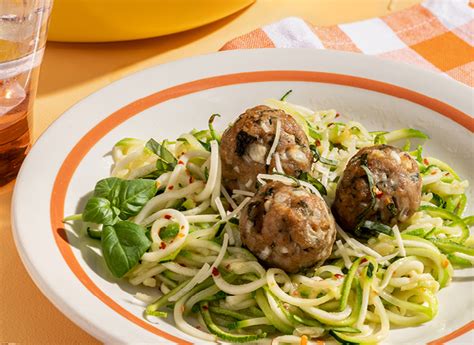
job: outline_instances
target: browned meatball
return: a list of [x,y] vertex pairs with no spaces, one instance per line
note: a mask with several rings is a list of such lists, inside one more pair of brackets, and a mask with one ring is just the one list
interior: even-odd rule
[[[376,221],[384,224],[393,226],[400,221],[404,221],[416,211],[420,205],[422,184],[417,163],[409,154],[391,146],[385,145],[378,145],[362,149],[350,159],[337,188],[336,195],[332,208],[336,220],[341,227],[348,231],[354,231],[358,224],[366,220]],[[373,178],[373,199],[370,192],[367,172],[363,166],[367,167]]]
[[294,273],[304,268],[313,266],[330,256],[336,233],[334,220],[325,202],[321,197],[311,193],[302,187],[289,186],[280,182],[270,182],[260,188],[248,205],[242,212],[239,225],[242,241],[248,249],[269,266],[281,268],[287,272]]
[[289,175],[296,176],[309,170],[312,162],[312,158],[306,134],[292,117],[281,110],[274,109],[261,105],[250,109],[240,115],[234,124],[225,131],[222,137],[220,148],[220,154],[222,162],[222,174],[224,186],[229,189],[241,189],[255,191],[256,187],[256,176],[261,173],[271,173],[276,164],[273,156],[270,164],[266,166],[266,160],[275,137],[276,125],[279,119],[281,126],[281,133],[275,152],[279,155],[284,172]]

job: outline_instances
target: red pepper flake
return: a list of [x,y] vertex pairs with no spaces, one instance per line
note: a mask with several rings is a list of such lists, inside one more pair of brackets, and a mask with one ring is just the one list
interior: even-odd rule
[[432,171],[431,174],[432,175],[436,175],[436,171]]
[[184,163],[181,159],[180,161],[179,159],[178,164],[183,165],[184,165]]
[[208,310],[208,306],[204,305],[202,307],[203,310]]
[[212,270],[212,275],[215,276],[219,276],[220,272],[219,271],[216,267],[213,267]]
[[332,122],[328,124],[328,127],[330,127],[334,126],[334,122],[333,124]]
[[166,243],[162,241],[160,244],[160,249],[165,249],[166,247]]
[[190,184],[193,183],[194,179],[193,176],[190,176],[189,178],[189,182]]
[[170,190],[172,190],[174,187],[175,186],[171,185],[167,188]]
[[230,270],[230,264],[228,264],[224,267],[228,270]]
[[377,198],[380,199],[382,197],[383,193],[383,191],[382,191],[376,187],[374,187],[374,192]]
[[184,229],[184,225],[183,224],[180,228],[182,231]]
[[295,296],[299,296],[299,292],[295,290],[295,291],[292,292],[292,295]]
[[343,277],[343,275],[339,274],[335,274],[334,277],[338,279],[344,278]]
[[364,263],[368,261],[366,258],[362,258],[361,261],[361,263]]
[[336,113],[335,117],[338,118],[340,115],[340,113]]
[[425,165],[429,165],[429,163],[428,159],[424,158],[423,161],[423,162]]
[[444,176],[448,176],[449,174],[449,172],[445,172],[444,175]]
[[172,216],[168,214],[167,214],[163,216],[165,217],[164,218],[168,220],[172,218]]
[[321,144],[321,143],[319,139],[317,139],[315,140],[315,144],[318,148]]
[[200,325],[198,325],[194,328],[198,329],[201,329]]

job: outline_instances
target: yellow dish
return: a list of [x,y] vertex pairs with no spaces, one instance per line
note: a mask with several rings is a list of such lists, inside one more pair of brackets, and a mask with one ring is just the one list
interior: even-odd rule
[[67,42],[100,42],[130,40],[153,37],[174,33],[194,28],[214,21],[236,12],[254,2],[256,0],[56,0],[53,9],[48,40]]

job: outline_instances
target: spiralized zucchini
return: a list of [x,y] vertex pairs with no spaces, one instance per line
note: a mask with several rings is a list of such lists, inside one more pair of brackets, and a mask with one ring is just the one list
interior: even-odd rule
[[[437,292],[448,285],[453,274],[453,268],[471,267],[474,262],[474,246],[468,227],[474,224],[473,216],[463,218],[468,182],[462,180],[449,165],[433,157],[424,157],[421,146],[410,152],[419,165],[423,182],[422,206],[411,218],[391,230],[393,234],[381,233],[365,242],[357,241],[340,229],[331,257],[321,267],[308,270],[303,274],[288,274],[278,268],[265,269],[248,250],[241,247],[238,225],[239,213],[253,194],[245,191],[225,191],[221,186],[221,164],[219,154],[220,134],[211,126],[217,115],[209,121],[210,130],[186,132],[173,142],[151,143],[136,139],[123,139],[113,149],[114,166],[111,175],[124,179],[150,179],[156,181],[157,193],[130,220],[148,229],[151,245],[139,262],[125,277],[133,285],[154,286],[160,296],[147,306],[145,315],[164,317],[171,307],[176,325],[180,330],[198,338],[211,341],[218,339],[230,342],[247,342],[266,337],[274,337],[274,343],[300,343],[330,337],[345,343],[377,343],[386,338],[391,326],[415,326],[431,320],[436,316],[438,308]],[[310,175],[319,182],[327,193],[324,198],[330,205],[334,199],[337,183],[350,157],[363,147],[400,140],[405,141],[405,150],[410,151],[410,138],[427,139],[425,134],[413,129],[403,129],[390,132],[370,132],[361,124],[355,121],[339,122],[337,111],[315,111],[283,101],[269,100],[268,104],[292,115],[305,131],[318,156]],[[294,184],[292,179],[270,174],[259,176],[260,183],[273,179]],[[301,183],[316,194],[324,189]],[[100,231],[91,230],[95,238],[100,238]],[[150,300],[150,296],[140,294],[141,300]],[[197,328],[192,316],[202,323]]]

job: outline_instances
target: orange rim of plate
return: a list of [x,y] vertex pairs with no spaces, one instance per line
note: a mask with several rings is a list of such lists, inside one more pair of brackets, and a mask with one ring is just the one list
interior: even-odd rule
[[[128,104],[105,118],[83,136],[74,147],[63,162],[55,179],[51,195],[50,214],[53,237],[66,263],[74,274],[86,288],[101,301],[116,312],[130,321],[148,331],[169,340],[184,344],[192,344],[171,334],[164,332],[129,312],[108,296],[95,284],[82,268],[75,257],[69,244],[62,220],[64,216],[64,206],[68,187],[76,169],[84,157],[97,142],[113,129],[130,118],[151,107],[167,101],[198,92],[220,87],[245,83],[293,81],[302,82],[314,82],[347,86],[373,91],[407,100],[437,112],[461,125],[470,131],[474,133],[474,121],[469,115],[441,101],[411,90],[384,82],[348,75],[321,72],[282,70],[276,71],[266,71],[246,72],[216,76],[192,81],[171,87],[152,94]],[[472,322],[444,337],[429,344],[436,344],[453,339],[473,329],[474,322]]]

